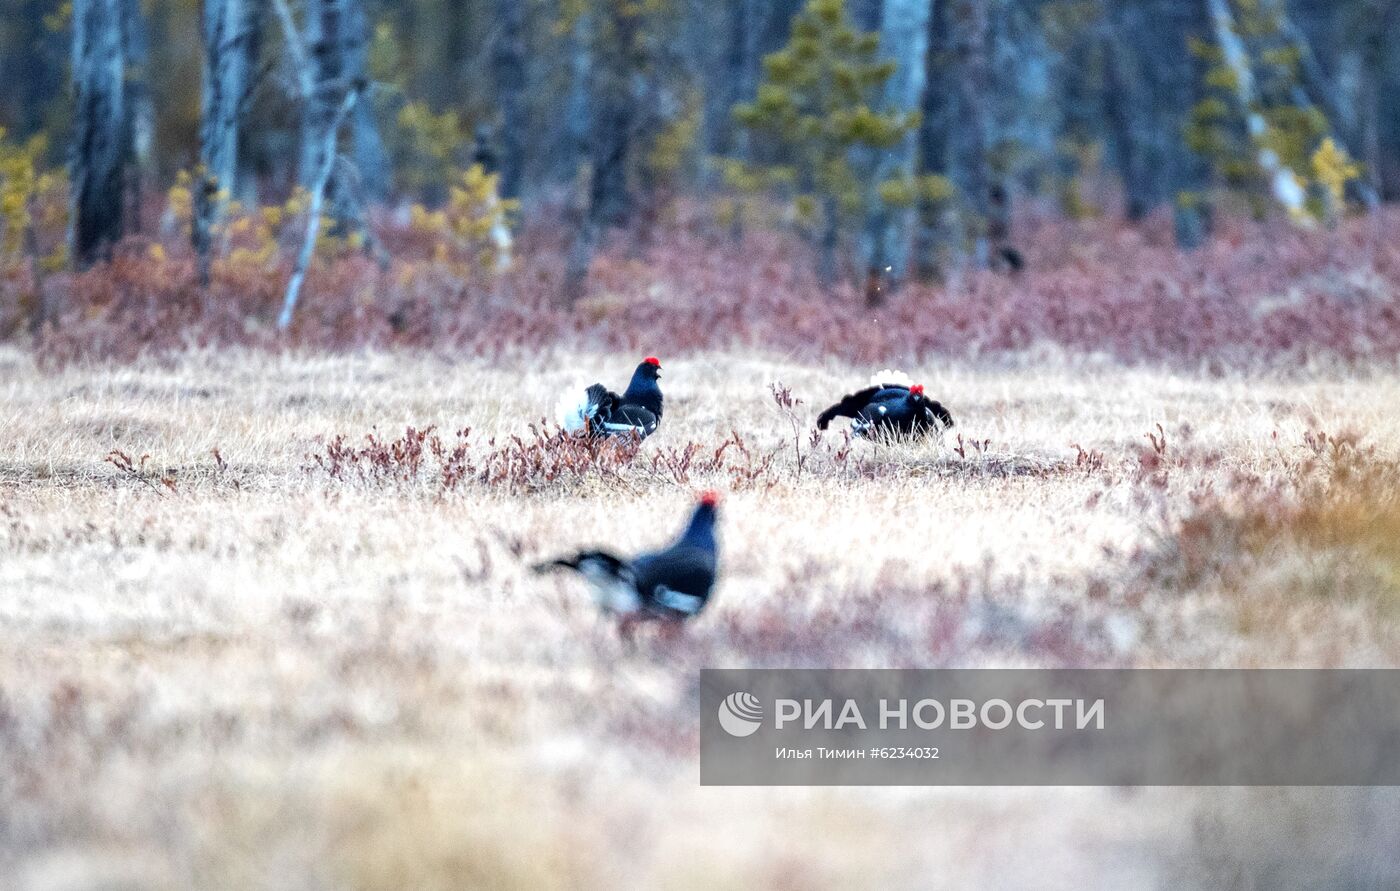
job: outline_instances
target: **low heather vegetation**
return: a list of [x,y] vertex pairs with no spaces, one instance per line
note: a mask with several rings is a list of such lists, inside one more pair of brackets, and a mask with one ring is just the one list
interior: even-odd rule
[[[581,875],[668,884],[692,874],[698,852],[673,839],[638,855],[619,828],[680,818],[707,825],[736,857],[714,865],[740,884],[765,883],[797,862],[823,862],[838,872],[898,862],[891,881],[911,881],[935,863],[888,854],[918,848],[904,818],[912,800],[941,837],[981,839],[928,854],[973,881],[1006,872],[1005,846],[1036,852],[1066,824],[1097,848],[1055,870],[1067,880],[1108,879],[1127,850],[1149,875],[1204,882],[1273,864],[1340,881],[1358,860],[1298,860],[1323,843],[1302,828],[1341,812],[1360,857],[1397,805],[1386,793],[1301,792],[1267,805],[1288,818],[1264,825],[1247,817],[1261,802],[1253,793],[1006,792],[969,798],[945,791],[859,797],[773,791],[747,796],[737,825],[729,796],[695,787],[694,671],[703,666],[1392,666],[1400,637],[1395,584],[1399,485],[1394,372],[1205,378],[1158,370],[1042,364],[1032,370],[951,360],[912,369],[959,414],[955,433],[920,448],[810,435],[813,410],[863,369],[723,352],[667,359],[668,426],[644,443],[575,441],[538,420],[573,379],[609,367],[610,355],[561,353],[553,361],[449,362],[403,355],[273,356],[256,351],[190,354],[155,361],[38,371],[29,355],[0,353],[4,387],[0,695],[0,862],[37,888],[69,876],[130,876],[139,888],[276,885],[242,853],[256,847],[319,886],[389,887],[409,874],[423,887],[449,887],[465,873],[514,888]],[[564,548],[608,541],[628,550],[656,544],[687,510],[696,488],[723,488],[723,573],[713,606],[678,639],[646,635],[626,647],[573,582],[530,574],[529,565]],[[492,808],[570,825],[568,834],[525,835]],[[837,862],[790,833],[795,821],[843,842]],[[1225,848],[1189,827],[1218,824]],[[786,838],[747,852],[743,837]]]
[[[1024,222],[1026,271],[1016,276],[971,272],[938,286],[910,284],[872,314],[854,288],[823,289],[812,279],[798,240],[760,231],[735,244],[707,215],[694,208],[641,244],[620,244],[597,257],[589,296],[570,313],[561,309],[563,231],[541,225],[521,235],[516,265],[500,278],[476,279],[434,255],[431,241],[405,234],[383,267],[358,252],[326,251],[312,268],[302,309],[290,334],[279,333],[274,324],[290,259],[288,250],[271,255],[272,271],[258,258],[236,254],[215,264],[212,287],[200,288],[193,256],[180,238],[128,241],[111,264],[80,273],[54,272],[43,283],[50,320],[36,333],[36,354],[51,364],[86,358],[130,359],[208,345],[330,349],[415,347],[483,357],[546,353],[557,348],[676,353],[756,347],[802,358],[885,364],[1067,352],[1184,368],[1295,368],[1312,363],[1390,363],[1400,350],[1400,241],[1386,236],[1398,224],[1392,211],[1345,223],[1335,231],[1236,222],[1225,237],[1188,256],[1173,246],[1166,224],[1129,228],[1106,222]],[[34,278],[21,270],[0,281],[0,307],[23,308],[33,304]],[[24,319],[13,315],[0,325],[20,335]],[[395,223],[385,219],[386,241]]]
[[[699,673],[702,668],[1400,668],[1400,0],[413,0],[74,0],[18,0],[0,23],[0,577],[0,891],[642,888],[1400,888],[1400,793],[1393,789],[721,789],[697,785]],[[601,615],[580,574],[627,616]]]

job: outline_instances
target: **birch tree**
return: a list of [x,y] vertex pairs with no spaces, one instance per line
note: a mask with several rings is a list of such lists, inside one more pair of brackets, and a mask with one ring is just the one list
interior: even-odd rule
[[986,268],[991,264],[992,252],[989,228],[993,210],[993,182],[989,144],[990,136],[991,68],[988,56],[990,45],[990,5],[995,0],[947,0],[953,4],[950,20],[950,48],[956,72],[954,90],[957,106],[957,121],[951,148],[951,170],[960,194],[960,208],[965,236],[976,268]]
[[[951,18],[952,0],[933,0],[928,24],[929,34],[926,52],[925,83],[920,105],[921,117],[918,135],[918,170],[922,177],[948,183],[950,135],[954,125],[956,106],[953,95],[956,83],[951,41]],[[942,280],[950,265],[954,246],[954,205],[949,194],[942,196],[927,193],[919,196],[916,205],[916,222],[913,245],[915,273],[919,280],[928,282]]]
[[350,85],[347,46],[347,34],[350,27],[349,8],[353,0],[306,0],[304,29],[301,33],[294,29],[286,34],[286,40],[296,66],[302,101],[299,176],[299,184],[309,191],[326,165],[326,152],[336,152],[337,146],[326,138],[341,102]]
[[[364,199],[381,200],[388,197],[393,180],[391,163],[376,119],[375,104],[367,94],[354,107],[350,123],[355,191]],[[364,92],[372,94],[374,86],[370,81],[368,60],[370,36],[372,31],[366,0],[346,0],[345,28],[342,34],[344,59],[342,76],[351,87],[358,84]],[[363,224],[361,215],[341,206],[338,210],[343,225],[349,223]],[[351,196],[341,193],[338,198],[346,202]]]
[[301,102],[301,142],[299,180],[308,195],[307,226],[306,234],[289,282],[277,323],[282,331],[290,327],[319,233],[323,205],[329,193],[339,228],[359,227],[368,240],[368,233],[350,195],[349,184],[334,178],[340,163],[339,145],[341,130],[357,111],[367,84],[356,64],[362,64],[363,46],[356,48],[356,41],[364,41],[351,30],[368,26],[362,10],[354,9],[361,0],[307,0],[305,33],[297,25],[286,0],[272,0],[282,27]]
[[[884,0],[880,35],[881,54],[895,65],[883,88],[883,104],[887,112],[913,119],[918,112],[923,95],[926,76],[930,16],[934,0]],[[909,201],[893,204],[887,195],[876,195],[863,239],[862,254],[865,261],[867,304],[876,305],[882,301],[885,288],[894,288],[906,277],[910,234],[913,212]],[[913,181],[918,134],[910,129],[903,133],[893,147],[879,153],[874,182]]]
[[156,123],[156,110],[149,85],[150,41],[140,0],[125,0],[122,9],[122,35],[128,109],[128,120],[131,160],[126,179],[129,196],[127,204],[131,228],[138,233],[142,229],[141,200],[149,182],[153,179],[155,165],[154,150]]
[[109,255],[113,245],[122,237],[126,220],[127,178],[133,159],[131,107],[124,35],[124,0],[75,0],[73,7],[72,71],[74,94],[74,133],[71,162],[72,202],[70,241],[73,260],[81,269]]
[[282,307],[276,323],[280,331],[290,327],[299,299],[302,286],[313,255],[321,224],[323,202],[336,160],[335,143],[343,125],[358,103],[362,86],[356,83],[345,95],[340,106],[336,109],[324,135],[326,144],[319,156],[321,165],[309,190],[306,232],[285,293]]
[[577,175],[581,193],[575,196],[574,219],[575,234],[567,261],[563,297],[567,304],[575,303],[584,293],[587,275],[597,243],[606,230],[630,223],[635,203],[629,183],[629,174],[645,114],[642,103],[649,93],[645,31],[654,8],[625,0],[589,0],[576,14],[575,56],[573,67],[575,98],[570,123],[586,132],[585,166]]
[[204,53],[201,108],[199,177],[195,187],[192,235],[201,281],[207,285],[210,275],[212,233],[223,221],[238,170],[238,147],[255,57],[258,0],[205,0],[202,19]]
[[298,181],[309,192],[326,165],[326,152],[331,152],[332,175],[326,187],[339,229],[361,229],[362,221],[354,190],[378,197],[388,177],[388,163],[369,102],[354,102],[351,112],[354,164],[339,164],[339,148],[331,127],[351,90],[368,90],[366,63],[369,22],[361,0],[306,0],[303,27],[298,27],[286,0],[274,0],[292,67],[301,114],[301,130]]
[[1146,9],[1142,27],[1133,32],[1139,44],[1139,51],[1150,62],[1145,67],[1152,76],[1152,103],[1156,112],[1152,126],[1155,138],[1162,140],[1167,191],[1172,201],[1174,229],[1177,245],[1188,251],[1202,246],[1211,233],[1214,223],[1214,205],[1210,186],[1211,172],[1207,160],[1187,146],[1185,136],[1192,113],[1205,96],[1206,66],[1189,48],[1208,40],[1212,25],[1200,2],[1181,3],[1176,0],[1153,0]]
[[516,199],[520,195],[525,157],[526,128],[525,111],[526,70],[525,65],[525,4],[515,0],[496,0],[495,8],[498,20],[498,30],[492,56],[500,118],[500,193],[504,199]]
[[[1307,36],[1295,23],[1285,0],[1263,0],[1264,8],[1274,21],[1281,41],[1291,52],[1296,61],[1299,76],[1292,86],[1292,102],[1299,107],[1314,106],[1322,111],[1330,128],[1329,136],[1343,144],[1351,157],[1367,157],[1369,148],[1362,127],[1357,124],[1355,111],[1342,98],[1342,92],[1323,68]],[[1352,183],[1361,201],[1370,209],[1379,205],[1379,194],[1373,179],[1359,178]],[[1374,30],[1362,27],[1363,43],[1374,41]],[[1384,21],[1384,14],[1377,7],[1376,21]],[[1378,72],[1366,80],[1373,82],[1377,79]]]
[[1243,115],[1246,128],[1254,147],[1254,157],[1259,169],[1269,184],[1273,197],[1285,210],[1291,218],[1300,222],[1310,219],[1306,206],[1306,190],[1293,171],[1285,165],[1277,152],[1266,143],[1269,128],[1266,118],[1259,108],[1259,96],[1248,51],[1238,32],[1229,0],[1205,0],[1216,40],[1225,64],[1232,73],[1232,84],[1240,111]]

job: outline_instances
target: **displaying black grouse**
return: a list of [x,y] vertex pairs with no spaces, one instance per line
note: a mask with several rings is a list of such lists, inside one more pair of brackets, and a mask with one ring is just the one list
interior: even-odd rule
[[852,418],[852,434],[865,437],[880,433],[905,437],[918,437],[945,430],[954,426],[954,419],[942,404],[925,396],[923,385],[911,383],[906,376],[898,372],[884,371],[872,378],[870,387],[844,397],[841,401],[822,412],[817,419],[818,429],[826,430],[833,419],[839,416]]
[[712,491],[701,495],[687,526],[675,542],[665,549],[626,560],[602,550],[585,551],[535,566],[537,573],[564,567],[579,572],[592,585],[598,605],[606,613],[621,618],[624,632],[638,621],[649,620],[682,621],[699,613],[708,602],[717,574],[717,543],[715,530],[719,497]]
[[560,404],[560,422],[565,430],[599,436],[607,436],[622,433],[631,433],[644,438],[655,432],[662,417],[663,397],[658,383],[661,370],[660,360],[655,357],[647,357],[638,365],[626,390],[621,396],[597,383],[585,389],[581,402],[575,397],[566,395]]

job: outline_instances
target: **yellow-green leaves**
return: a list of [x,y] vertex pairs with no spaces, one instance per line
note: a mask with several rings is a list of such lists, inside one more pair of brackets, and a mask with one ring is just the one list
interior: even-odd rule
[[[36,239],[36,229],[61,231],[66,223],[66,201],[67,177],[61,170],[45,170],[44,161],[48,151],[48,140],[43,134],[37,135],[22,143],[7,141],[5,129],[0,128],[0,269],[21,261],[26,251],[26,239]],[[58,244],[53,253],[37,258],[43,268],[63,266],[64,250],[62,238],[55,238]]]
[[1309,100],[1301,85],[1301,49],[1290,41],[1274,6],[1254,0],[1228,0],[1233,15],[1232,32],[1239,40],[1244,58],[1228,59],[1223,48],[1193,38],[1190,50],[1207,65],[1204,75],[1205,96],[1194,106],[1183,136],[1189,148],[1212,164],[1225,197],[1236,197],[1257,216],[1262,216],[1270,205],[1269,196],[1284,184],[1290,193],[1307,195],[1307,200],[1288,205],[1291,218],[1308,226],[1318,221],[1335,222],[1345,211],[1345,186],[1361,174],[1331,136],[1332,126],[1323,111]]
[[853,160],[856,153],[884,150],[894,146],[919,125],[918,115],[880,111],[877,99],[896,65],[880,57],[878,35],[862,33],[850,23],[843,0],[811,0],[793,22],[789,44],[764,59],[764,78],[753,101],[734,108],[735,123],[754,132],[762,164],[724,166],[726,185],[743,193],[777,192],[777,197],[792,204],[792,218],[800,226],[830,229],[857,219],[874,198],[905,207],[919,199],[921,185],[914,181],[869,182],[868,167]]
[[1362,167],[1352,160],[1347,152],[1328,136],[1312,155],[1311,166],[1313,177],[1321,190],[1326,204],[1325,211],[1328,218],[1332,220],[1341,215],[1345,205],[1345,190],[1348,184],[1362,176]]

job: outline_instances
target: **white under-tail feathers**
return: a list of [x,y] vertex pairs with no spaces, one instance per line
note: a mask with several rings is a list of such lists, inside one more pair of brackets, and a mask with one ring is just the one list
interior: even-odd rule
[[890,369],[885,369],[871,376],[869,386],[898,386],[909,388],[914,385],[913,378],[901,371]]
[[556,407],[556,415],[561,426],[566,431],[572,433],[580,433],[590,428],[609,433],[633,432],[644,437],[649,432],[639,425],[623,422],[597,423],[597,415],[600,403],[594,399],[588,388],[578,384],[561,395]]
[[641,608],[641,599],[629,570],[620,575],[616,573],[606,564],[599,561],[586,559],[580,561],[578,569],[590,586],[595,602],[604,612],[625,615],[638,612]]
[[585,430],[596,411],[597,406],[591,403],[586,387],[581,383],[571,387],[560,396],[556,409],[556,415],[560,424],[564,430],[573,433]]
[[704,606],[704,599],[698,596],[679,592],[665,586],[658,586],[654,593],[654,599],[661,605],[686,615],[695,615]]
[[[595,602],[603,612],[625,616],[641,612],[642,600],[631,572],[625,569],[620,575],[608,565],[600,561],[585,559],[579,561],[578,570],[589,584]],[[663,585],[656,588],[654,596],[657,603],[684,615],[696,615],[706,602],[702,597],[677,591]]]

